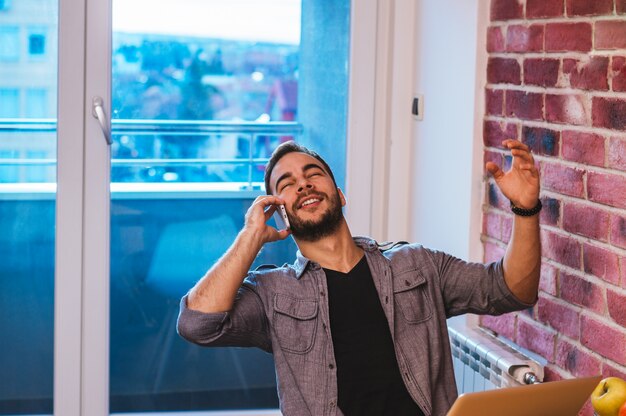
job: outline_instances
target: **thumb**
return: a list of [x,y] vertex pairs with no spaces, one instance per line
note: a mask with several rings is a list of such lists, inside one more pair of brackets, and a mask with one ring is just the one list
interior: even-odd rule
[[501,178],[504,174],[504,173],[500,168],[498,165],[493,162],[490,161],[486,163],[485,167],[488,172],[496,179],[497,179]]

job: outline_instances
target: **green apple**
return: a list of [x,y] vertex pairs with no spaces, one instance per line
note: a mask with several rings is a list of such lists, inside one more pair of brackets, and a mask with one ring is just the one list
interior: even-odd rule
[[621,407],[626,401],[626,381],[623,380],[617,377],[609,377],[600,381],[600,382],[591,394],[591,401],[594,409],[598,416],[618,416]]

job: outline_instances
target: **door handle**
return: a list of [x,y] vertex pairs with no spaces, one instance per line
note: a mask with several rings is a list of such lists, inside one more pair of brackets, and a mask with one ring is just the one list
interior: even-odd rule
[[102,98],[98,96],[95,96],[92,101],[92,113],[93,117],[97,119],[99,124],[101,128],[105,139],[108,145],[112,145],[111,132],[108,126],[108,122],[104,108],[104,102]]

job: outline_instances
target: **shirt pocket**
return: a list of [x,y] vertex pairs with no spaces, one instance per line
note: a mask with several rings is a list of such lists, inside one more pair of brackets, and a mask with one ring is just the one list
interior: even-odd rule
[[281,294],[276,294],[274,300],[273,325],[279,344],[282,349],[290,352],[302,354],[311,350],[313,343],[317,324],[318,304],[318,300],[303,299]]
[[405,320],[412,324],[416,324],[426,321],[432,317],[433,306],[428,291],[428,286],[425,278],[416,270],[408,270],[394,275],[394,291],[395,307],[400,309]]

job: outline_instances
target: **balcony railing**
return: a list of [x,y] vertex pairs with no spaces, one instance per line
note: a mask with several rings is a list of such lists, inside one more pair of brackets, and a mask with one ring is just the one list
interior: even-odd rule
[[[167,182],[204,184],[219,190],[260,190],[262,183],[262,173],[271,151],[280,142],[291,139],[298,140],[303,131],[302,124],[295,122],[265,122],[150,120],[112,120],[111,176],[112,182],[123,184],[162,184]],[[55,183],[54,171],[49,169],[56,165],[56,148],[55,143],[56,119],[2,119],[0,123],[0,182],[9,183],[46,182]],[[28,180],[22,173],[34,167],[48,168],[45,180]],[[33,135],[50,135],[43,144],[34,139]],[[11,176],[6,174],[8,167],[16,169]],[[42,157],[32,157],[33,153],[40,155],[46,154]]]

